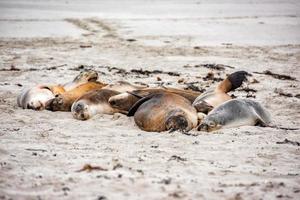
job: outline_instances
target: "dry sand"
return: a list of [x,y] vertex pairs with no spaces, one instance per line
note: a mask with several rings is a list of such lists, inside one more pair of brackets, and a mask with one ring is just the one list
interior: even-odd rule
[[[295,143],[278,144],[286,139],[300,142],[299,130],[283,130],[274,128],[246,127],[220,130],[214,133],[203,133],[196,137],[173,133],[150,133],[139,130],[132,119],[120,114],[110,115],[99,115],[87,121],[74,120],[70,113],[26,110],[17,107],[16,98],[22,89],[41,83],[63,83],[69,81],[83,69],[91,68],[99,72],[101,81],[110,82],[121,80],[146,83],[151,86],[162,85],[183,88],[194,82],[196,87],[205,89],[216,84],[213,80],[203,81],[209,71],[222,78],[235,70],[248,70],[259,83],[250,83],[244,86],[257,91],[238,90],[234,92],[234,96],[253,98],[261,103],[271,112],[274,125],[300,129],[300,25],[300,3],[296,1],[278,1],[274,0],[254,1],[202,1],[84,1],[13,1],[0,1],[0,108],[1,112],[0,139],[0,199],[273,199],[300,199],[300,146]],[[161,73],[146,75],[125,72],[140,68],[144,70],[159,70],[179,73],[180,77]],[[298,80],[280,80],[268,75],[254,73],[266,70],[294,77]],[[200,65],[213,63],[233,66],[220,70],[212,70]],[[106,169],[77,172],[86,164]],[[183,78],[184,82],[178,83]]]

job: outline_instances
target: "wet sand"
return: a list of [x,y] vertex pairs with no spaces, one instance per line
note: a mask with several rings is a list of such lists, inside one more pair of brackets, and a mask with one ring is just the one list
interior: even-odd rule
[[[225,78],[227,74],[239,70],[245,70],[252,74],[251,80],[240,89],[232,93],[239,98],[253,98],[271,111],[274,125],[292,128],[300,128],[300,69],[300,25],[300,4],[296,1],[245,1],[241,3],[234,1],[171,1],[63,1],[0,1],[0,108],[1,112],[0,139],[0,199],[274,199],[300,199],[300,147],[295,143],[290,143],[285,140],[300,142],[300,131],[246,126],[239,128],[226,129],[211,133],[203,133],[196,137],[173,133],[150,133],[139,130],[132,119],[121,114],[109,115],[98,115],[87,121],[77,121],[70,113],[26,110],[17,107],[16,98],[22,89],[41,83],[63,83],[71,80],[83,69],[93,69],[99,72],[101,80],[108,83],[120,80],[138,83],[142,82],[151,86],[163,85],[181,88],[195,87],[206,89],[217,84],[215,80],[205,80],[207,73],[213,72],[216,78]],[[297,80],[284,80],[261,73],[267,70],[279,74],[291,76]],[[156,70],[175,73],[142,74],[129,72],[133,69]],[[102,170],[77,172],[86,164],[101,166]],[[203,64],[221,64],[230,66],[219,70],[207,68]]]

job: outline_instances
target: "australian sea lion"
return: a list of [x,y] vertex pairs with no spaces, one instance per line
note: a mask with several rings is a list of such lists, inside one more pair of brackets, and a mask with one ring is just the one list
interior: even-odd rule
[[190,101],[192,103],[201,93],[199,92],[187,90],[178,89],[172,88],[163,87],[159,88],[148,88],[136,90],[129,92],[122,93],[118,95],[114,96],[109,99],[109,102],[113,108],[116,108],[125,112],[129,110],[136,102],[142,98],[150,95],[153,94],[165,93],[166,92],[176,94],[184,97]]
[[249,99],[232,99],[222,104],[215,108],[206,116],[197,129],[201,131],[212,131],[227,127],[236,127],[246,125],[256,125],[267,126],[270,122],[270,115],[266,109],[262,107],[259,103]]
[[96,89],[100,89],[107,85],[105,84],[97,81],[95,82],[88,82],[80,85],[71,90],[59,95],[58,95],[54,98],[50,100],[46,103],[46,108],[47,110],[56,111],[70,111],[71,109],[72,104],[80,97],[84,95],[86,93]]
[[98,76],[97,72],[93,71],[84,71],[86,72],[82,72],[77,76],[75,78],[72,82],[67,83],[63,85],[39,85],[32,88],[23,90],[17,99],[18,106],[19,106],[25,109],[43,110],[45,108],[46,102],[47,102],[52,99],[56,97],[54,96],[60,95],[69,90],[79,85],[98,78]]
[[116,108],[113,108],[108,102],[109,98],[116,95],[120,94],[120,92],[131,91],[133,90],[145,88],[146,87],[142,86],[133,85],[127,82],[123,81],[118,81],[118,82],[106,86],[101,89],[97,90],[94,90],[85,94],[78,99],[73,104],[71,110],[72,114],[74,118],[82,120],[86,120],[99,113],[104,114],[112,114],[118,112],[122,112],[123,111]]
[[248,74],[247,72],[243,71],[238,71],[229,75],[226,79],[219,83],[217,87],[215,89],[211,89],[205,92],[198,97],[197,97],[193,103],[193,105],[197,110],[198,112],[207,113],[213,109],[215,107],[216,107],[224,102],[229,100],[233,98],[229,95],[227,93],[241,86],[243,82]]
[[99,113],[106,114],[112,114],[120,111],[112,107],[108,102],[108,99],[112,96],[119,94],[121,94],[119,92],[112,90],[102,89],[98,89],[100,90],[94,90],[87,93],[82,96],[74,102],[71,108],[71,111],[74,118],[81,120],[86,120]]
[[134,119],[137,126],[143,130],[153,132],[160,132],[170,130],[170,131],[177,130],[184,131],[188,131],[197,126],[198,120],[196,109],[192,106],[189,100],[179,95],[173,93],[163,92],[165,93],[152,94],[145,97],[136,102],[134,106],[129,110],[128,116],[134,116]]

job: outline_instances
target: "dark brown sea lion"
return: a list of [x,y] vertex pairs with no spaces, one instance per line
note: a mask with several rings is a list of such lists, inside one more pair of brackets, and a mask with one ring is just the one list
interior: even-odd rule
[[85,94],[76,100],[77,101],[73,103],[71,110],[73,117],[80,120],[86,120],[97,114],[112,114],[118,112],[124,113],[122,111],[116,108],[113,108],[108,102],[109,98],[116,95],[120,94],[120,92],[131,91],[133,90],[145,88],[146,87],[142,86],[134,85],[124,81],[119,81],[117,82],[104,87],[103,88],[98,90],[94,90]]
[[87,82],[87,83],[80,85],[71,90],[64,93],[55,97],[54,99],[49,100],[46,104],[46,108],[47,110],[56,111],[70,111],[71,109],[72,104],[80,97],[84,95],[84,94],[93,90],[100,89],[108,85],[100,82]]
[[142,98],[150,95],[153,94],[165,93],[166,92],[179,95],[186,98],[187,99],[192,103],[201,93],[199,92],[187,90],[178,89],[172,88],[162,87],[160,88],[148,88],[136,90],[129,92],[122,93],[118,95],[114,96],[109,99],[109,102],[113,108],[116,108],[123,111],[124,112],[128,111],[136,102]]
[[136,102],[134,106],[129,110],[128,116],[134,116],[134,120],[138,127],[145,131],[156,132],[160,132],[169,130],[172,131],[177,130],[184,131],[188,131],[196,127],[198,122],[198,118],[196,110],[191,104],[189,100],[177,94],[166,92],[149,95],[143,98]]

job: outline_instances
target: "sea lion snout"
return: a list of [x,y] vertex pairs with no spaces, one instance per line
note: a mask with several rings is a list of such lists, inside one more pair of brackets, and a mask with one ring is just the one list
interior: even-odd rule
[[199,125],[197,129],[199,131],[203,131],[208,132],[209,130],[209,126],[206,124],[203,123]]

